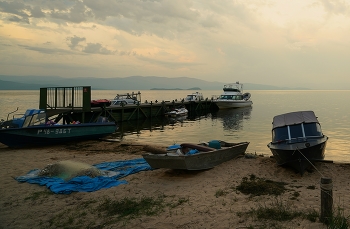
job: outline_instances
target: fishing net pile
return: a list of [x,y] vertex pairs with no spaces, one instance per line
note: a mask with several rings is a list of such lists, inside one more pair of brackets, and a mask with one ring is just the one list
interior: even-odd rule
[[34,169],[30,171],[25,175],[14,178],[20,182],[27,182],[33,184],[45,185],[48,188],[53,192],[57,194],[69,194],[73,192],[93,192],[105,188],[109,188],[117,186],[121,184],[127,184],[127,181],[119,179],[129,175],[137,173],[141,171],[146,171],[152,169],[148,163],[142,158],[135,159],[109,162],[103,162],[98,164],[90,165],[85,163],[67,160],[68,161],[61,161],[54,164],[49,164],[43,169]]
[[64,160],[66,161],[61,161],[54,164],[50,164],[46,166],[46,167],[39,171],[38,176],[47,177],[57,177],[65,180],[69,180],[75,177],[82,176],[87,176],[92,178],[103,175],[103,172],[98,169],[95,167],[85,163],[81,162],[74,161],[68,160]]

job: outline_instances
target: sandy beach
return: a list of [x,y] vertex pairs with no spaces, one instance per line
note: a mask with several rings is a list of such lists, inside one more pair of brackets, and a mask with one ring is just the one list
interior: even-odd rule
[[[145,144],[138,142],[121,142],[90,141],[49,147],[24,149],[12,149],[0,144],[0,175],[2,182],[0,190],[0,229],[17,228],[158,228],[309,228],[328,228],[317,219],[313,222],[305,218],[301,217],[285,221],[264,221],[242,214],[262,206],[270,206],[277,202],[287,206],[294,211],[305,211],[313,210],[320,213],[321,198],[320,181],[321,177],[333,178],[333,202],[335,208],[343,208],[345,216],[349,216],[350,196],[350,165],[338,163],[321,163],[316,165],[317,171],[307,172],[302,176],[293,171],[276,165],[274,159],[269,157],[269,152],[255,152],[259,155],[254,158],[240,157],[205,171],[182,171],[167,169],[160,169],[144,171],[122,178],[129,183],[93,192],[75,192],[67,195],[63,194],[54,194],[44,186],[18,182],[13,178],[24,175],[35,168],[43,169],[46,165],[65,160],[71,160],[91,164],[140,158],[145,151]],[[165,205],[157,214],[153,215],[142,214],[136,217],[128,218],[122,218],[115,215],[106,215],[97,209],[105,200],[116,201],[135,198],[137,200],[147,197],[156,200],[160,199]],[[236,189],[244,177],[250,178],[251,175],[276,182],[285,182],[286,191],[279,196],[269,195],[252,196],[244,194]]]

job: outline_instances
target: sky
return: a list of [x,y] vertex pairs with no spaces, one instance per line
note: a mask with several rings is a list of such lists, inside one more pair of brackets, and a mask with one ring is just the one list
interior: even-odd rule
[[0,75],[25,75],[75,77],[93,77],[106,78],[136,76],[185,77],[228,83],[236,82],[293,87],[304,87],[314,89],[350,89],[350,0],[200,0],[12,0],[0,0]]

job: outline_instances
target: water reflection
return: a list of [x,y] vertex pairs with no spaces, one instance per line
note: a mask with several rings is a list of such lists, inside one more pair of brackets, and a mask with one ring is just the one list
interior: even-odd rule
[[167,130],[173,130],[177,128],[182,127],[189,124],[205,118],[211,117],[211,114],[208,110],[207,112],[203,111],[198,111],[196,112],[189,112],[188,115],[175,117],[160,116],[137,120],[131,120],[118,123],[118,130],[111,136],[114,138],[123,140],[122,139],[126,136],[134,135],[139,136],[148,132],[164,132]]
[[169,121],[164,117],[153,117],[153,118],[134,120],[126,121],[118,123],[118,129],[114,135],[114,137],[118,136],[118,138],[123,138],[123,136],[133,134],[140,135],[142,130],[147,130],[151,131],[158,130],[164,130],[164,126],[169,124]]
[[188,116],[188,120],[194,121],[202,119],[209,117],[213,116],[212,115],[212,112],[211,112],[207,110],[198,110],[190,112],[189,112]]
[[225,109],[219,110],[219,111],[212,114],[212,120],[217,119],[221,121],[222,121],[224,131],[225,130],[231,131],[242,130],[243,128],[243,121],[245,120],[249,120],[251,115],[252,107],[245,107],[245,108]]
[[132,120],[118,123],[119,127],[116,133],[111,137],[123,140],[126,136],[130,139],[147,139],[153,142],[161,142],[165,140],[163,138],[177,139],[182,137],[189,140],[192,138],[196,140],[199,136],[204,139],[210,139],[214,137],[219,139],[223,139],[228,136],[232,136],[230,133],[239,131],[239,135],[245,136],[244,123],[251,118],[252,107],[248,107],[246,108],[241,108],[220,110],[216,112],[209,112],[202,111],[189,113],[188,116],[170,117],[165,117],[161,116],[138,120]]
[[188,116],[186,114],[186,116],[170,117],[165,117],[168,119],[168,123],[171,125],[173,125],[177,123],[183,124],[186,119],[187,121]]
[[169,126],[173,128],[176,126],[182,126],[184,122],[187,118],[187,116],[183,116],[179,117],[154,117],[145,119],[135,120],[126,121],[118,123],[118,130],[111,137],[123,140],[124,136],[131,135],[135,135],[139,136],[146,130],[150,132],[157,131],[164,132],[165,130],[165,126]]

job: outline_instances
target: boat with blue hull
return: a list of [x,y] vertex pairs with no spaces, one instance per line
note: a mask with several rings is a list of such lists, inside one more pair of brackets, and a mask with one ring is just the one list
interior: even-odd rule
[[302,175],[307,170],[311,170],[315,162],[329,162],[325,160],[324,161],[326,144],[328,139],[322,132],[320,124],[313,111],[300,111],[296,112],[292,112],[275,116],[273,119],[272,136],[272,141],[267,146],[271,151],[278,165],[284,166],[288,166],[294,169]]
[[7,121],[2,121],[0,124],[0,142],[12,148],[20,148],[34,146],[38,146],[51,145],[68,142],[86,140],[96,139],[104,137],[115,132],[117,128],[116,122],[108,122],[107,119],[100,119],[102,122],[88,123],[81,123],[76,121],[66,124],[57,123],[52,120],[48,120],[45,111],[31,109],[31,111],[27,110],[26,114],[22,117]]

